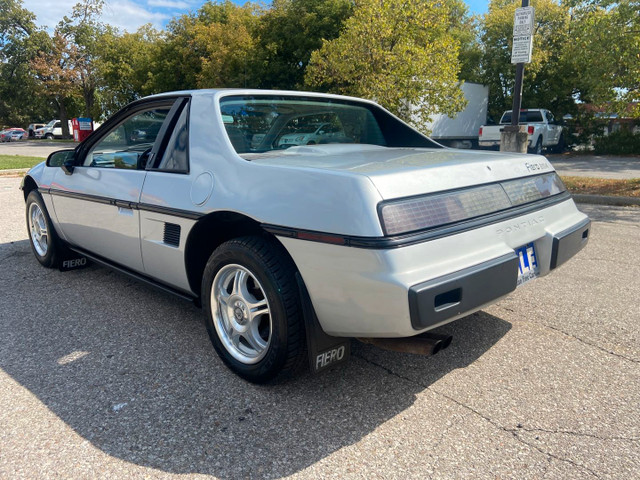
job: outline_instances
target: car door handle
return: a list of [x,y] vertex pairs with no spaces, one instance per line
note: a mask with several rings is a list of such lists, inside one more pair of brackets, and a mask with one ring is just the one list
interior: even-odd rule
[[133,202],[126,201],[120,200],[113,200],[113,205],[114,205],[120,208],[129,209],[133,209],[135,206]]

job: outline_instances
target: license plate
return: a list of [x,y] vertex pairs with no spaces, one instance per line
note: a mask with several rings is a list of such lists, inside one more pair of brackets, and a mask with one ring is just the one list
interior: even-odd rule
[[537,258],[533,242],[528,244],[520,247],[515,250],[519,257],[519,267],[517,281],[517,286],[520,286],[538,276],[539,276],[539,267],[537,262]]

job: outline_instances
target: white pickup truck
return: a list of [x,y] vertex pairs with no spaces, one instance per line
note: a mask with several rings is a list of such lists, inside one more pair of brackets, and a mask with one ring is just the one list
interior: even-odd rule
[[[35,130],[34,134],[35,138],[44,138],[49,140],[55,138],[62,138],[63,134],[62,132],[61,121],[57,119],[52,120],[44,126]],[[72,130],[72,125],[70,119],[68,122],[69,133],[71,134]]]
[[[524,109],[520,111],[519,125],[526,125],[529,136],[529,141],[528,148],[531,153],[540,154],[542,153],[543,148],[553,148],[554,151],[561,152],[565,146],[565,136],[562,125],[556,121],[553,115],[550,111],[543,109]],[[500,141],[501,131],[505,125],[510,125],[512,118],[512,110],[504,112],[498,125],[490,126],[484,125],[479,128],[479,147],[495,147],[500,145]]]

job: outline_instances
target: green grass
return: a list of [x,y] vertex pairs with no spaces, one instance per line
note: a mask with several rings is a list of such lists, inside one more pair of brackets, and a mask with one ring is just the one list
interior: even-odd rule
[[27,168],[32,167],[37,164],[43,161],[45,158],[38,157],[34,157],[14,155],[0,155],[0,170]]

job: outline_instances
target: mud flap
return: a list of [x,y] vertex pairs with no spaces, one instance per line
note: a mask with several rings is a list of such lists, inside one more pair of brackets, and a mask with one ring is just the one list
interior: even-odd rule
[[319,323],[313,307],[306,287],[299,273],[295,273],[302,303],[306,334],[308,352],[311,371],[314,373],[318,373],[331,366],[339,364],[347,361],[350,355],[351,338],[336,337],[326,334]]

